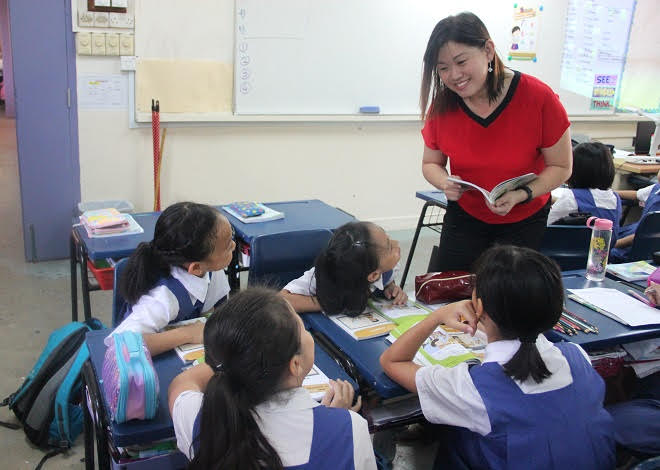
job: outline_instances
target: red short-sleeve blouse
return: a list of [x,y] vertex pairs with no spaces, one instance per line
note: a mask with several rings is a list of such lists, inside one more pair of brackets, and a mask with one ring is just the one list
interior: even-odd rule
[[[556,143],[570,125],[567,114],[558,97],[550,87],[532,76],[515,72],[505,99],[489,117],[484,119],[471,112],[461,99],[459,108],[427,120],[422,132],[426,147],[439,151],[448,156],[452,174],[474,183],[488,190],[504,180],[530,172],[538,174],[546,167],[540,149],[550,147]],[[541,195],[527,204],[518,204],[505,216],[495,215],[486,205],[483,196],[477,191],[465,191],[457,203],[468,213],[483,222],[497,224],[519,222],[541,209],[549,199],[549,194]]]

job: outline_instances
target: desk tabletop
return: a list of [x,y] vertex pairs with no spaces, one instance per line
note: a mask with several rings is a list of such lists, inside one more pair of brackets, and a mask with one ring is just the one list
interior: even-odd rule
[[[112,422],[112,440],[115,446],[125,447],[124,446],[147,443],[160,439],[174,438],[174,429],[168,407],[167,392],[169,385],[175,376],[179,374],[185,366],[175,352],[170,351],[154,357],[153,363],[158,375],[159,385],[159,401],[158,408],[155,418],[151,420],[140,421],[134,420],[127,423],[119,424]],[[109,329],[87,332],[86,341],[89,349],[91,362],[98,382],[101,375],[102,367],[106,348],[103,340],[112,331]],[[346,373],[320,346],[315,344],[315,358],[314,362],[325,374],[329,379],[341,379],[350,382],[356,392],[359,393],[358,385]],[[104,395],[102,399],[104,408],[101,412],[105,414],[107,422],[111,422],[108,411],[108,406]]]
[[[569,341],[579,344],[586,350],[595,350],[616,345],[660,337],[660,326],[638,327],[632,328],[622,324],[567,298],[566,305],[568,310],[574,312],[599,328],[599,334],[578,332],[575,336],[568,336],[552,330],[545,333],[546,337],[554,342],[561,341]],[[584,277],[584,270],[568,271],[562,273],[564,288],[580,288],[601,287],[618,289],[625,292],[628,288],[625,284],[606,278],[600,282],[590,281]]]
[[390,398],[404,395],[410,393],[389,378],[382,369],[379,360],[380,356],[390,345],[384,336],[358,341],[354,339],[328,318],[324,313],[307,313],[302,316],[308,328],[322,333],[354,363],[359,373],[374,389],[381,398]]
[[[355,220],[353,216],[320,200],[301,200],[299,201],[275,202],[264,203],[273,209],[284,213],[286,217],[278,220],[260,223],[246,224],[227,213],[222,211],[234,228],[239,237],[248,243],[255,237],[267,234],[319,229],[328,229],[333,230],[345,223]],[[146,212],[131,215],[145,232],[137,234],[125,234],[107,237],[95,238],[90,238],[82,226],[75,226],[74,231],[77,238],[84,246],[90,259],[97,260],[110,257],[119,258],[130,256],[137,247],[139,243],[152,241],[156,222],[160,212]],[[219,211],[223,206],[215,206]]]
[[643,164],[637,163],[627,162],[626,163],[624,159],[622,162],[618,161],[615,161],[615,169],[625,171],[632,173],[641,174],[653,174],[657,173],[660,169],[660,164]]
[[448,202],[444,192],[440,190],[425,190],[416,192],[416,197],[420,199],[424,200],[428,202],[433,202],[446,209]]
[[227,217],[239,237],[249,243],[257,236],[271,234],[308,230],[323,229],[333,230],[346,223],[355,220],[353,216],[337,208],[317,199],[282,202],[269,202],[263,203],[272,209],[284,213],[284,218],[267,222],[246,224],[223,210],[223,214]]

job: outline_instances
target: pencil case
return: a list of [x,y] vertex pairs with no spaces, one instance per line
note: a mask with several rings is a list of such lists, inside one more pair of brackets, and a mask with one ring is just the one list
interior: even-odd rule
[[134,332],[127,331],[112,336],[113,340],[105,353],[102,371],[103,386],[111,417],[116,423],[122,423],[134,419],[146,420],[154,417],[158,408],[159,392],[158,376],[155,371],[149,351],[143,341],[142,335]]
[[415,276],[415,296],[416,300],[429,304],[465,299],[471,296],[474,285],[474,275],[468,272],[462,271],[444,271]]
[[649,276],[647,279],[647,285],[650,286],[652,281],[653,282],[657,284],[660,284],[660,268],[656,268]]
[[261,215],[265,212],[264,208],[259,204],[254,202],[244,201],[242,202],[235,202],[229,205],[232,210],[244,218],[255,217]]

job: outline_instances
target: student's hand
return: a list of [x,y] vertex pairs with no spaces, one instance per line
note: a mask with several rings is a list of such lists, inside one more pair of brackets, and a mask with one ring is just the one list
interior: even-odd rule
[[406,293],[398,286],[393,282],[392,282],[386,286],[383,292],[386,298],[392,300],[394,305],[402,305],[406,303],[408,298]]
[[203,333],[205,324],[201,321],[197,321],[193,323],[182,327],[181,328],[185,330],[190,339],[188,342],[193,343],[199,343],[199,344],[203,343]]
[[351,406],[353,401],[354,393],[354,389],[350,383],[341,379],[335,380],[330,379],[330,388],[321,400],[321,404],[325,406],[348,409],[356,412],[360,410],[361,406],[361,396],[358,396],[355,406]]
[[498,215],[503,216],[507,215],[514,206],[526,200],[527,196],[526,192],[522,190],[514,190],[512,191],[508,191],[495,201],[495,204],[486,203],[490,210],[494,213]]
[[651,285],[646,288],[644,292],[649,300],[653,305],[658,305],[660,302],[660,284],[651,281]]
[[438,324],[442,323],[451,328],[464,332],[473,336],[477,329],[477,316],[473,306],[472,301],[468,299],[443,306],[431,313],[434,317]]
[[[444,192],[447,199],[451,201],[457,201],[461,197],[464,190],[462,186],[454,182],[445,180],[444,184],[441,184],[439,188]],[[451,175],[452,177],[457,179],[461,179],[460,176],[455,175]]]

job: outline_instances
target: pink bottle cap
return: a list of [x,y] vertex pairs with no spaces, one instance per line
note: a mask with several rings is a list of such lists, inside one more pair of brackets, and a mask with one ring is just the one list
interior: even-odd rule
[[586,225],[595,229],[602,230],[611,230],[613,227],[613,223],[611,220],[602,218],[590,217],[587,221]]

